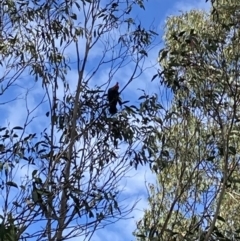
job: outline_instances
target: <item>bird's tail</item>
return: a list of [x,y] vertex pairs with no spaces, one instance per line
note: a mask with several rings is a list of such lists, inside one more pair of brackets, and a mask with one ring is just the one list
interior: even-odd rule
[[117,113],[117,109],[115,105],[110,105],[109,111],[111,115],[112,113],[112,115]]

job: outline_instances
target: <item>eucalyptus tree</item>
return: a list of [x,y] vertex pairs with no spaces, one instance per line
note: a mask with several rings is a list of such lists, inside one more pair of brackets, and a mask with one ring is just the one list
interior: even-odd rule
[[[134,163],[135,167],[144,161],[136,149],[137,145],[143,141],[151,131],[151,126],[145,123],[143,133],[139,124],[145,115],[145,106],[140,110],[131,104],[123,106],[117,115],[112,116],[107,112],[106,91],[124,69],[130,66],[130,72],[121,83],[121,91],[142,74],[144,62],[156,33],[145,29],[134,20],[133,10],[144,7],[143,1],[94,1],[77,1],[73,0],[61,1],[18,1],[0,1],[0,37],[1,88],[3,117],[0,130],[1,180],[1,216],[0,236],[2,240],[64,240],[80,236],[89,240],[96,230],[127,216],[133,208],[121,205],[121,187],[119,183]],[[7,126],[4,118],[9,118],[8,109],[14,110]],[[132,121],[138,113],[138,124]]]
[[159,151],[155,153],[155,164],[153,168],[157,177],[157,183],[149,186],[149,208],[145,213],[143,219],[139,221],[135,235],[141,240],[149,239],[156,240],[237,240],[239,236],[239,218],[237,214],[239,209],[239,161],[240,143],[239,134],[240,74],[239,15],[240,5],[237,1],[213,1],[211,13],[194,10],[167,19],[164,38],[165,46],[159,53],[160,71],[152,79],[160,78],[160,82],[172,91],[172,99],[171,106],[167,111],[159,110],[159,114],[162,124],[157,128],[155,137],[153,142],[159,147]]

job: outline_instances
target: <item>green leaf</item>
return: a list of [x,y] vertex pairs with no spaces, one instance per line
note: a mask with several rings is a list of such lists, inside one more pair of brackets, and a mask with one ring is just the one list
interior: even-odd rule
[[139,100],[148,98],[148,96],[141,96],[137,99]]
[[23,130],[25,128],[18,126],[14,127],[13,126],[13,130]]
[[179,37],[183,36],[186,31],[181,31],[178,35]]
[[167,55],[169,51],[167,50],[161,50],[159,56],[160,54],[159,61],[160,63]]
[[140,50],[139,53],[145,55],[147,58],[148,55],[146,51],[144,50]]
[[93,218],[94,216],[93,212],[89,210],[89,218]]
[[136,237],[145,238],[146,238],[146,236],[142,234],[137,234]]
[[236,148],[232,146],[230,146],[229,149],[230,154],[236,155]]
[[15,202],[11,203],[17,207],[21,207],[21,206],[17,201],[13,201]]
[[6,185],[18,188],[18,186],[15,182],[9,181],[6,183]]
[[156,74],[152,77],[151,81],[152,81],[159,75],[157,74]]
[[1,144],[0,145],[0,150],[2,153],[5,149],[5,146]]
[[34,170],[32,173],[32,178],[34,178],[38,171],[39,170]]
[[71,17],[72,19],[77,20],[77,15],[76,14],[72,14]]
[[168,157],[169,157],[169,152],[166,150],[165,150],[161,152],[163,156]]
[[215,157],[216,156],[209,156],[207,159],[207,161],[213,161]]
[[158,36],[158,33],[155,32],[151,30],[148,31],[154,35]]
[[217,219],[223,222],[226,222],[225,219],[220,216],[217,216]]

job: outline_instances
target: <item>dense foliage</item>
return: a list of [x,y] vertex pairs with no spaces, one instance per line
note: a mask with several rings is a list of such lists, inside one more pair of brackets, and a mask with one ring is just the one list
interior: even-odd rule
[[[145,29],[132,19],[132,9],[144,8],[142,1],[77,1],[73,0],[61,1],[13,1],[0,1],[0,22],[1,106],[2,114],[0,134],[1,207],[2,205],[0,235],[1,240],[64,240],[82,235],[84,239],[90,239],[95,231],[128,215],[133,207],[122,207],[119,182],[133,166],[135,167],[148,161],[144,156],[145,148],[136,150],[137,146],[148,139],[153,127],[145,120],[151,99],[142,97],[141,109],[130,104],[123,106],[117,115],[111,116],[107,110],[106,91],[115,81],[121,69],[128,65],[131,69],[130,75],[125,78],[125,82],[120,82],[122,91],[143,72],[142,65],[156,33]],[[15,111],[9,115],[8,109]]]
[[158,147],[159,151],[155,153],[155,164],[154,168],[157,178],[157,183],[149,186],[149,208],[145,213],[143,219],[139,221],[137,230],[134,234],[141,240],[240,240],[239,230],[240,220],[238,215],[240,208],[239,197],[240,143],[239,126],[240,114],[239,110],[240,100],[240,51],[239,36],[240,32],[239,17],[240,6],[238,1],[222,1],[213,1],[211,13],[194,10],[167,19],[165,34],[165,46],[159,53],[159,61],[161,68],[155,78],[159,75],[161,83],[172,90],[173,98],[171,107],[165,112],[159,112],[163,123],[153,141]]

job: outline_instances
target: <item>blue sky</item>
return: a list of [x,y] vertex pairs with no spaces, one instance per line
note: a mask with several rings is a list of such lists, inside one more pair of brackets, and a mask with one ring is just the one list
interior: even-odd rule
[[[141,167],[136,171],[132,171],[132,177],[129,179],[125,179],[127,195],[129,195],[129,203],[133,202],[137,199],[141,199],[140,200],[131,216],[134,218],[127,220],[122,220],[102,230],[97,231],[94,235],[92,241],[98,241],[105,240],[110,241],[114,240],[117,241],[136,240],[132,234],[136,227],[136,222],[142,217],[144,210],[148,208],[146,187],[147,183],[155,183],[154,175],[146,168]],[[165,20],[168,16],[175,15],[179,15],[182,11],[184,12],[193,9],[209,10],[210,6],[209,3],[205,3],[205,0],[184,0],[180,1],[176,0],[170,0],[166,1],[162,0],[150,0],[145,3],[145,10],[139,10],[135,15],[146,28],[150,25],[154,26],[159,34],[159,38],[156,39],[157,46],[149,53],[150,58],[146,61],[146,65],[151,66],[154,64],[157,59],[158,52],[163,46],[162,37]],[[150,83],[149,81],[154,74],[156,69],[158,66],[151,68],[142,75],[137,81],[139,83],[134,82],[129,85],[124,94],[126,97],[132,96],[132,102],[136,101],[138,95],[135,91],[136,98],[133,97],[132,92],[138,85],[149,93],[165,93],[165,90],[159,90],[159,85],[156,80]],[[165,99],[169,97],[166,95]]]
[[[134,12],[135,17],[147,28],[151,25],[159,35],[155,41],[156,46],[148,53],[149,57],[144,64],[146,71],[137,79],[132,82],[124,91],[122,95],[123,100],[130,100],[130,104],[138,104],[138,98],[141,93],[137,90],[138,88],[145,89],[147,93],[152,93],[156,92],[160,94],[166,93],[160,87],[157,80],[150,82],[152,76],[156,73],[157,65],[158,52],[162,47],[162,38],[164,23],[165,19],[169,16],[178,14],[182,11],[187,11],[191,9],[209,9],[209,4],[202,0],[190,0],[186,1],[168,0],[150,0],[145,3],[145,10],[139,10]],[[154,177],[147,167],[139,167],[137,171],[133,170],[128,173],[128,177],[124,178],[121,183],[124,192],[123,199],[127,199],[124,202],[131,205],[137,200],[139,200],[137,205],[133,213],[129,215],[132,219],[122,220],[109,226],[102,230],[98,230],[92,237],[92,241],[127,241],[134,240],[132,233],[136,227],[135,223],[142,217],[144,209],[147,209],[147,198],[146,183],[155,183]],[[12,99],[16,96],[21,96],[20,100],[8,104],[7,107],[0,105],[0,109],[2,114],[0,121],[2,126],[6,126],[9,122],[11,127],[16,126],[23,125],[26,119],[28,109],[33,110],[41,103],[44,96],[41,89],[41,83],[35,81],[26,74],[19,79],[16,86],[9,90],[7,95],[1,97],[2,102]],[[48,126],[45,115],[46,111],[46,105],[42,104],[41,106],[31,113],[30,119],[37,115],[39,130],[41,130]],[[127,66],[120,70],[113,81],[113,83],[118,81],[122,87],[131,73],[131,66]],[[107,69],[102,68],[96,77],[100,83],[107,78]],[[77,79],[77,73],[73,70],[67,75],[73,90],[75,87],[74,79]],[[90,58],[89,67],[93,64],[94,59],[102,53],[97,52]],[[29,126],[28,132],[36,131],[36,122]],[[70,57],[75,55],[70,48],[68,51]],[[24,171],[19,168],[18,173],[24,175]],[[170,100],[170,96],[164,96],[165,100]],[[21,86],[21,81],[25,81],[27,84]],[[61,95],[63,90],[60,86],[59,94]],[[26,96],[26,88],[31,89]],[[71,241],[82,240],[79,237]]]

